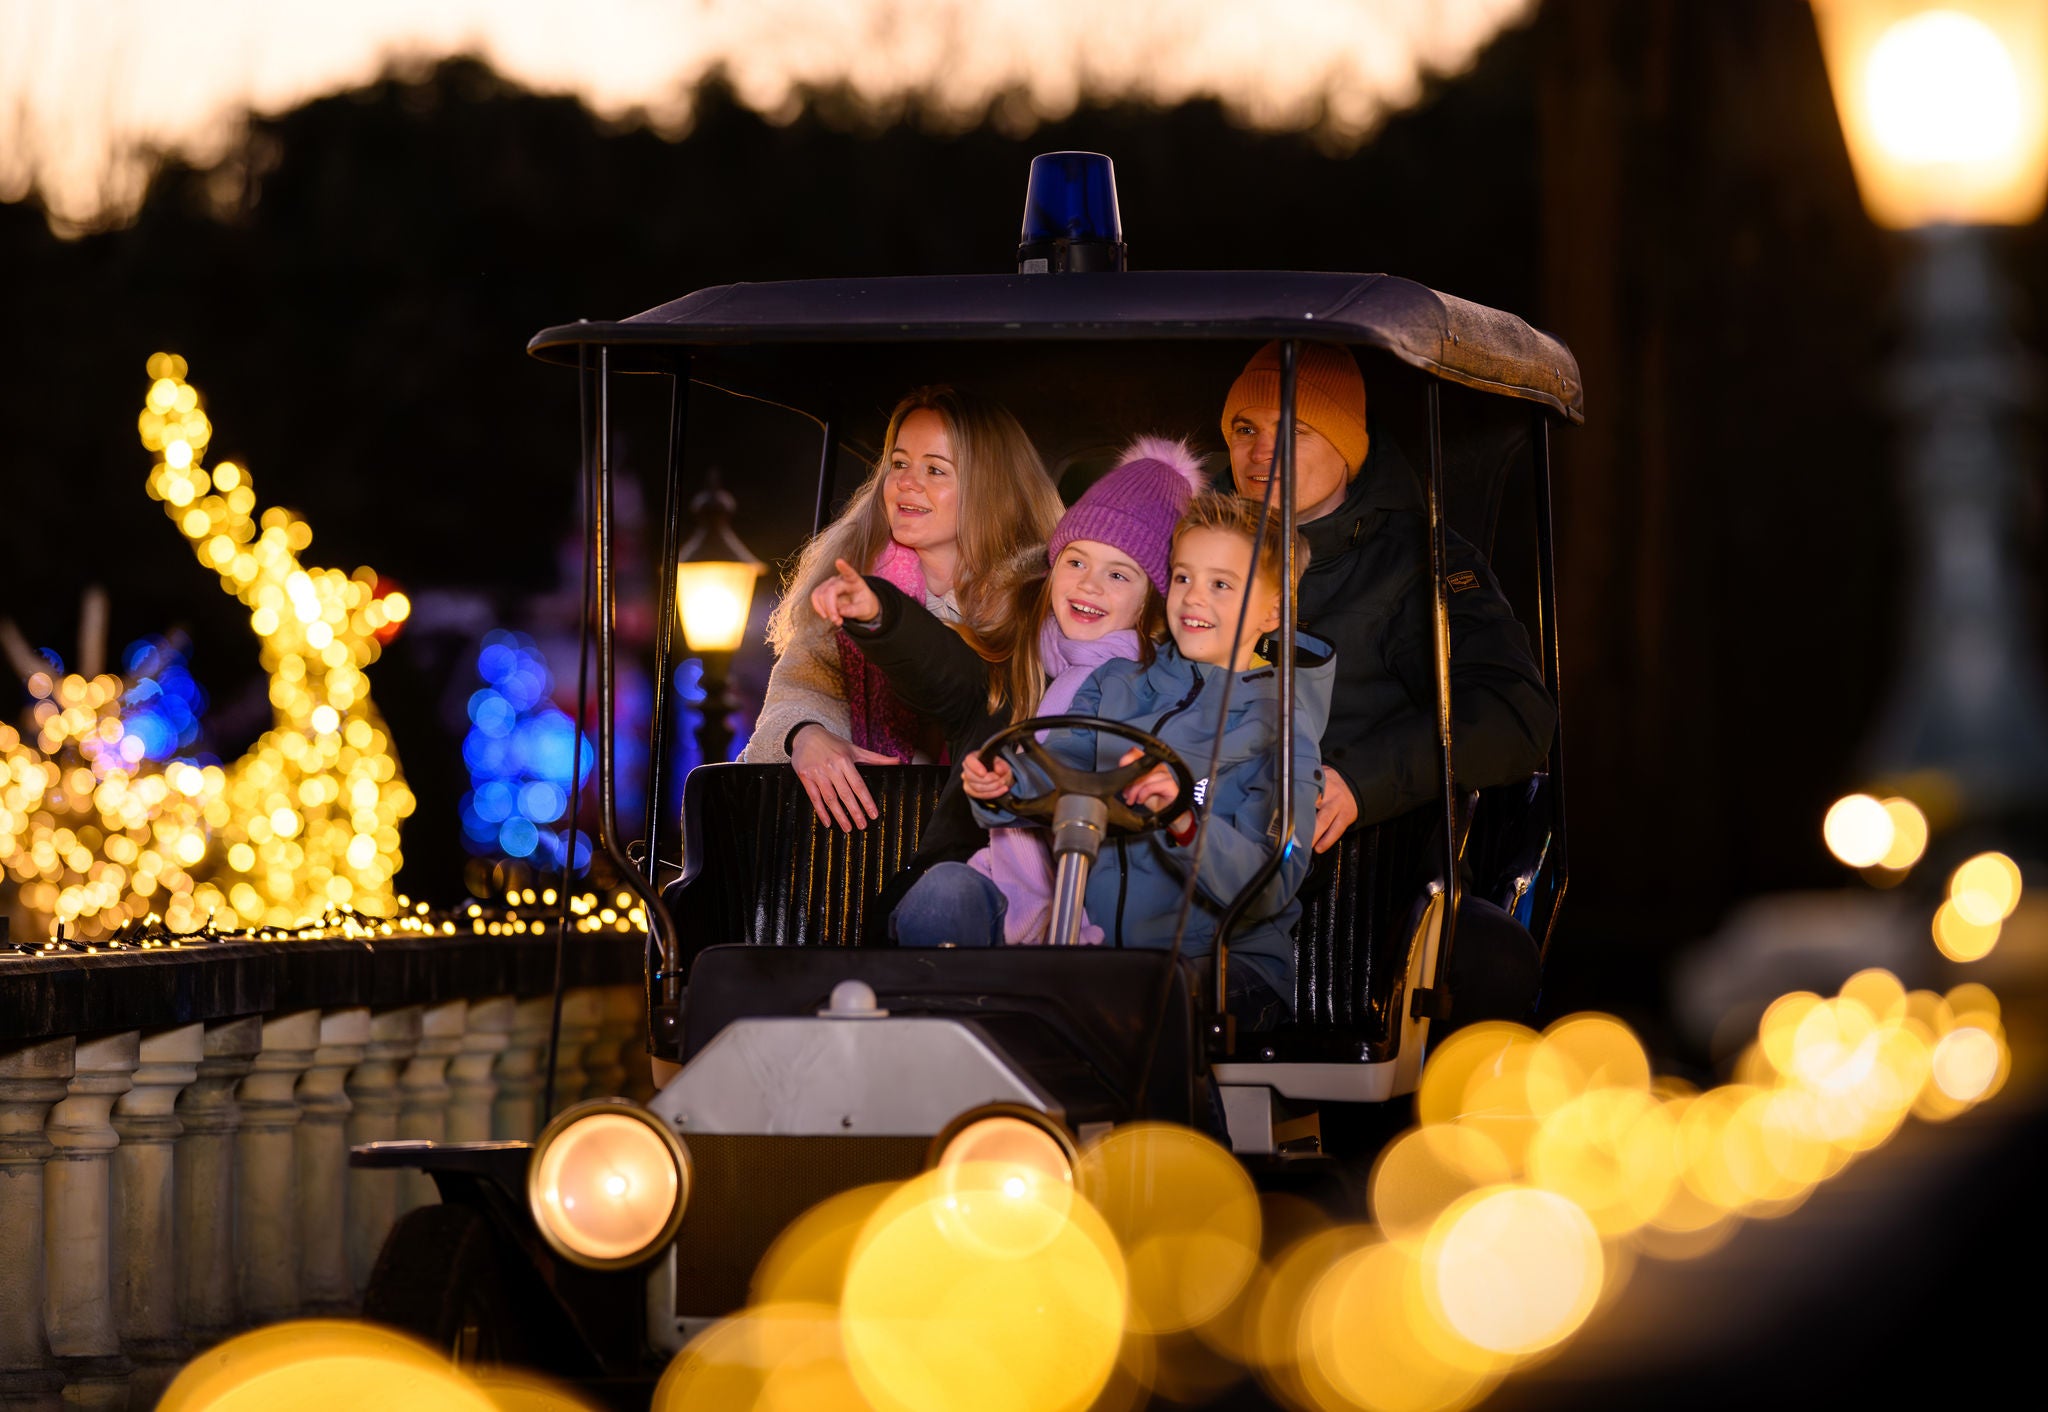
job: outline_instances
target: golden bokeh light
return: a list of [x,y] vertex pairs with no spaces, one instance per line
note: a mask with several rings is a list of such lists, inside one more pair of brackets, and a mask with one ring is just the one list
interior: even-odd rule
[[1974,856],[1956,869],[1949,882],[1949,903],[1964,920],[1978,927],[1996,926],[2010,916],[2017,906],[2021,895],[2022,879],[2020,870],[2013,860],[2002,853],[1990,852]]
[[1563,1103],[1545,1117],[1528,1151],[1528,1178],[1532,1185],[1563,1195],[1585,1211],[1603,1238],[1633,1233],[1665,1209],[1679,1180],[1678,1128],[1663,1105],[1646,1088],[1595,1088]]
[[500,1412],[598,1412],[596,1405],[559,1384],[524,1370],[500,1366],[481,1370],[474,1375],[474,1381]]
[[781,1302],[750,1307],[713,1325],[678,1354],[662,1377],[650,1405],[650,1412],[869,1412],[847,1364],[836,1310],[827,1304]]
[[1966,1025],[1953,1030],[1939,1040],[1932,1057],[1932,1073],[1943,1094],[1952,1099],[1963,1102],[1978,1102],[1990,1094],[2004,1062],[2000,1041],[1992,1032],[1974,1025]]
[[1344,1255],[1315,1283],[1304,1310],[1299,1337],[1303,1387],[1316,1407],[1330,1412],[1361,1408],[1374,1412],[1448,1412],[1471,1405],[1491,1388],[1507,1359],[1459,1339],[1440,1324],[1426,1297],[1423,1262],[1414,1249],[1400,1244],[1374,1243]]
[[225,590],[251,608],[273,712],[272,725],[240,759],[224,766],[150,763],[121,723],[126,681],[114,675],[30,678],[32,734],[0,724],[0,856],[35,924],[92,939],[155,915],[173,933],[300,925],[339,905],[372,918],[395,915],[393,878],[402,861],[399,828],[415,805],[371,696],[366,669],[376,660],[387,619],[374,570],[307,569],[299,556],[312,539],[305,522],[276,507],[258,513],[247,469],[226,461],[207,472],[200,460],[214,433],[180,357],[159,353],[149,360],[151,383],[137,427],[144,447],[160,456],[146,483]]
[[1576,1204],[1554,1192],[1513,1185],[1472,1193],[1446,1211],[1428,1237],[1421,1255],[1423,1286],[1432,1308],[1450,1329],[1481,1349],[1500,1355],[1526,1356],[1552,1346],[1577,1330],[1599,1299],[1605,1264],[1600,1238],[1590,1218]]
[[337,1320],[301,1320],[277,1324],[227,1340],[193,1361],[173,1381],[157,1405],[161,1412],[326,1412],[338,1405],[341,1388],[350,1406],[377,1407],[382,1412],[495,1412],[496,1405],[484,1390],[458,1372],[445,1355],[387,1327]]
[[1152,1335],[1188,1329],[1218,1315],[1236,1298],[1258,1263],[1261,1236],[1258,1196],[1242,1165],[1227,1149],[1189,1128],[1147,1122],[1116,1129],[1084,1150],[1076,1175],[1078,1183],[1118,1239],[1129,1273],[1132,1328]]
[[1913,867],[1924,855],[1930,836],[1929,824],[1925,814],[1912,800],[1901,797],[1883,799],[1882,805],[1892,824],[1891,844],[1875,866],[1894,872],[1903,872]]
[[1386,1147],[1375,1162],[1370,1181],[1371,1212],[1378,1225],[1392,1240],[1421,1240],[1444,1210],[1472,1191],[1505,1183],[1513,1179],[1517,1169],[1495,1141],[1474,1128],[1446,1121],[1411,1129]]
[[1937,949],[1950,960],[1965,963],[1981,960],[1995,948],[2002,932],[2003,921],[1996,918],[1986,923],[1970,920],[1952,899],[1943,902],[1936,912],[1932,924],[1932,934]]
[[1007,1169],[996,1163],[978,1178],[973,1167],[922,1174],[885,1198],[857,1238],[844,1286],[841,1313],[847,1359],[860,1390],[879,1412],[935,1412],[969,1406],[1016,1412],[1079,1412],[1090,1405],[1116,1367],[1126,1319],[1126,1276],[1115,1238],[1088,1200],[1072,1195],[1062,1209],[1001,1189]]
[[1859,869],[1878,865],[1886,858],[1894,843],[1895,825],[1891,814],[1879,800],[1869,795],[1859,793],[1844,797],[1831,806],[1823,820],[1823,839],[1831,853],[1844,864]]

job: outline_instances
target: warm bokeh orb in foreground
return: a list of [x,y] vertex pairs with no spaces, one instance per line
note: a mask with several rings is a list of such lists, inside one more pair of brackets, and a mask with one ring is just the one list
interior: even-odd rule
[[1076,1178],[1120,1243],[1129,1272],[1132,1328],[1152,1335],[1183,1330],[1212,1319],[1234,1300],[1258,1264],[1261,1223],[1257,1194],[1242,1165],[1227,1149],[1191,1129],[1165,1124],[1135,1124],[1115,1130],[1083,1152]]
[[1603,1287],[1604,1259],[1599,1236],[1590,1219],[1575,1203],[1555,1193],[1523,1186],[1507,1186],[1469,1195],[1444,1214],[1422,1249],[1422,1279],[1431,1306],[1451,1330],[1478,1347],[1496,1354],[1522,1356],[1545,1349],[1575,1332],[1591,1312]]
[[1115,1368],[1127,1317],[1125,1272],[1115,1239],[1089,1202],[1075,1196],[1057,1210],[1027,1193],[1012,1197],[1003,1182],[1014,1173],[1000,1163],[925,1174],[905,1184],[881,1204],[858,1237],[847,1273],[840,1313],[847,1360],[859,1388],[878,1412],[944,1412],[968,1406],[998,1412],[1080,1412],[1094,1401]]
[[165,1412],[330,1412],[340,1406],[371,1408],[379,1412],[495,1412],[496,1405],[483,1390],[459,1373],[444,1355],[388,1328],[337,1320],[309,1320],[278,1324],[230,1339],[194,1359],[172,1383],[157,1406]]

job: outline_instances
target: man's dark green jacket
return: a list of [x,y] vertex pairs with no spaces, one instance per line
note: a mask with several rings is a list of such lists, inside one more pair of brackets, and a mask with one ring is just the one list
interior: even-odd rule
[[[1312,555],[1300,588],[1300,627],[1334,645],[1337,666],[1329,722],[1321,741],[1323,765],[1340,771],[1358,801],[1360,823],[1377,823],[1438,797],[1440,772],[1435,713],[1434,668],[1426,505],[1418,476],[1399,445],[1375,428],[1366,462],[1337,511],[1301,526]],[[1525,632],[1508,606],[1485,559],[1463,537],[1447,534],[1455,779],[1465,789],[1512,782],[1539,770],[1552,740],[1556,714]]]

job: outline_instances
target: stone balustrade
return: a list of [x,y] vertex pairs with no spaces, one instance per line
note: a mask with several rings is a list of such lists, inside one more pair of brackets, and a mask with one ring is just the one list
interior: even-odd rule
[[[530,1139],[541,1125],[555,947],[547,935],[494,936],[464,933],[365,940],[226,941],[88,954],[0,955],[0,1282],[0,1408],[150,1408],[182,1363],[221,1337],[277,1319],[353,1311],[390,1226],[413,1205],[437,1199],[431,1180],[413,1172],[350,1169],[349,1145],[404,1136],[451,1140]],[[554,1089],[557,1109],[584,1097],[652,1092],[641,1039],[640,937],[577,935],[570,941]]]

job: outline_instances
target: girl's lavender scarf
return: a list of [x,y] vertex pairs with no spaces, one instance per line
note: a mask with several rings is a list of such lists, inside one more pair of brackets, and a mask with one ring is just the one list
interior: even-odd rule
[[[991,879],[1006,898],[1005,941],[1013,945],[1046,945],[1050,921],[1054,874],[1046,830],[1034,827],[1001,827],[990,831],[990,844],[969,860],[970,866]],[[1137,660],[1141,641],[1134,630],[1119,630],[1094,641],[1077,641],[1066,638],[1050,617],[1042,626],[1039,641],[1041,659],[1052,678],[1035,714],[1054,715],[1066,713],[1081,685],[1102,663],[1119,659]],[[1084,918],[1078,940],[1087,945],[1101,945],[1104,930]]]
[[[943,759],[944,747],[933,724],[901,702],[879,670],[871,666],[849,634],[839,631],[835,636],[847,690],[850,740],[859,747],[887,754],[907,764],[919,754],[934,761]],[[869,571],[900,589],[921,607],[926,600],[926,586],[917,552],[891,540],[887,542]]]

